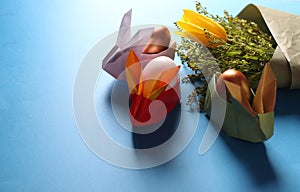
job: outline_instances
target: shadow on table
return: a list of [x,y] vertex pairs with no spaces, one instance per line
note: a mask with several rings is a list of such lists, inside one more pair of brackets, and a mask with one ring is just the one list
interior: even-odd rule
[[268,158],[266,151],[265,144],[263,143],[252,143],[233,138],[226,135],[222,132],[220,135],[222,139],[227,145],[230,150],[237,159],[245,169],[250,175],[254,182],[260,185],[264,185],[268,184],[273,183],[273,184],[278,182],[278,178]]
[[[169,113],[168,113],[166,118],[163,124],[158,129],[151,133],[147,134],[142,134],[132,133],[132,138],[135,149],[145,149],[154,147],[158,146],[162,144],[172,137],[172,136],[176,130],[179,124],[181,112],[181,104],[179,104]],[[143,127],[137,127],[134,129],[138,129]]]
[[277,94],[275,110],[275,116],[296,115],[300,118],[300,90],[281,89],[278,89]]

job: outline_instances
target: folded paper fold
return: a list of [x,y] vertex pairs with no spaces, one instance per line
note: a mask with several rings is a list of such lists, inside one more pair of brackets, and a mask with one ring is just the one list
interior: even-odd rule
[[[255,94],[252,92],[251,101],[244,101],[248,98],[243,93],[240,86],[227,81],[224,82],[231,96],[230,103],[223,99],[218,93],[216,89],[216,79],[215,75],[211,80],[208,87],[208,91],[205,99],[204,110],[208,115],[212,122],[216,122],[216,126],[221,126],[222,130],[228,135],[234,137],[244,140],[254,142],[261,142],[267,140],[273,135],[274,129],[274,111],[276,96],[276,80],[269,63],[268,62],[265,66]],[[220,107],[214,106],[214,109],[222,109],[221,104],[226,105],[226,109],[223,113],[225,117],[222,125],[218,125],[220,115],[216,115],[212,109],[212,105],[220,105]],[[242,100],[242,103],[238,102]]]
[[253,109],[259,114],[261,114],[274,111],[274,109],[276,101],[276,88],[277,90],[276,83],[276,79],[272,71],[270,64],[267,63],[264,68],[262,75],[257,88],[255,96],[253,100]]
[[[207,113],[210,118],[210,121],[217,126],[221,126],[222,130],[229,136],[233,137],[247,141],[254,142],[262,142],[268,140],[273,135],[274,131],[274,112],[270,112],[262,114],[253,115],[246,110],[238,101],[232,98],[232,104],[220,97],[216,90],[216,79],[214,75],[209,84],[207,95],[205,101],[204,111]],[[222,105],[222,104],[226,106],[226,110],[222,112],[225,116],[222,125],[218,125],[219,119],[219,115],[212,113],[212,104],[217,105]],[[220,108],[222,109],[222,107],[214,106],[215,109]]]
[[102,68],[116,79],[126,81],[128,86],[130,96],[129,99],[129,114],[131,122],[133,126],[145,126],[157,123],[165,118],[168,113],[180,102],[180,84],[178,72],[180,67],[175,65],[174,61],[176,46],[176,42],[171,40],[170,30],[165,26],[141,28],[131,37],[131,24],[132,10],[129,10],[123,17],[119,29],[116,43],[102,61]]
[[[120,76],[125,70],[125,66],[126,60],[130,50],[133,50],[139,59],[142,61],[144,66],[147,60],[148,61],[154,58],[161,56],[166,56],[174,59],[176,46],[176,42],[169,40],[166,46],[165,41],[166,37],[159,36],[160,39],[154,38],[156,45],[157,43],[159,47],[161,43],[166,48],[156,53],[150,53],[144,52],[145,46],[152,42],[153,44],[153,37],[160,29],[155,29],[155,27],[150,27],[139,29],[131,38],[131,24],[132,10],[129,10],[123,17],[119,28],[118,35],[116,42],[114,46],[111,50],[105,57],[102,62],[102,68],[114,77],[124,80],[125,77]],[[165,27],[162,29],[169,32],[167,28]]]

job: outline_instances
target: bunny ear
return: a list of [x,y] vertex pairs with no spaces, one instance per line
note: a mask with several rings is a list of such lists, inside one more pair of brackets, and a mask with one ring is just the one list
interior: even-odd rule
[[137,56],[136,55],[133,50],[130,50],[126,61],[126,77],[129,90],[130,93],[132,94],[136,94],[136,93],[140,95],[140,94],[142,90],[142,83],[140,83],[140,80],[142,71],[142,67]]
[[157,98],[161,92],[165,90],[165,89],[168,85],[176,76],[177,75],[180,68],[180,66],[175,66],[161,73],[161,74],[157,80],[152,80],[152,79],[144,81],[143,94],[145,97],[150,99],[153,100]]
[[254,110],[252,108],[250,104],[247,96],[244,91],[243,92],[241,86],[235,84],[229,81],[224,80],[226,86],[229,91],[230,95],[242,105],[251,115],[255,116],[256,114]]
[[258,86],[253,102],[253,108],[256,112],[260,114],[274,111],[275,104],[276,100],[276,87],[277,87],[276,83],[276,79],[269,63],[268,62],[265,66],[260,80]]
[[161,74],[159,79],[160,79],[162,84],[168,84],[175,78],[178,73],[180,69],[180,66],[176,66],[174,67],[169,69],[165,71]]
[[116,44],[117,45],[122,48],[124,47],[129,40],[130,38],[130,31],[131,23],[132,9],[131,9],[123,16],[121,24],[120,24],[118,36]]

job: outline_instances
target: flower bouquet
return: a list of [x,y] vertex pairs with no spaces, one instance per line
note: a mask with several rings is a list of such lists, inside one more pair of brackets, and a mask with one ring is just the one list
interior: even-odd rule
[[299,27],[295,24],[300,22],[300,17],[268,8],[253,5],[249,5],[236,17],[231,16],[228,12],[224,11],[224,16],[212,15],[198,2],[196,4],[196,11],[189,10],[185,10],[181,20],[174,22],[178,29],[177,34],[181,36],[182,40],[177,49],[177,53],[183,63],[195,72],[187,77],[196,85],[195,91],[191,94],[190,104],[194,98],[199,98],[199,109],[207,113],[211,120],[226,133],[231,136],[241,139],[254,142],[260,142],[268,139],[273,135],[274,125],[274,110],[276,95],[276,87],[282,87],[299,88],[300,60],[299,48],[300,46],[298,35]]

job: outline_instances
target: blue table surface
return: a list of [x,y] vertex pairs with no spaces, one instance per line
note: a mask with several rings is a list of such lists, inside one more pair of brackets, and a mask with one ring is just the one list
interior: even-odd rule
[[[117,30],[123,14],[133,7],[132,25],[151,24],[171,25],[181,17],[183,8],[194,9],[194,1],[136,1],[82,1],[78,0],[72,1],[45,0],[39,1],[9,1],[1,0],[0,5],[0,144],[0,191],[161,191],[300,191],[300,125],[300,90],[278,89],[277,102],[275,112],[275,135],[264,143],[253,144],[228,137],[222,133],[208,152],[201,156],[197,151],[205,130],[200,123],[195,135],[185,150],[172,160],[160,166],[143,170],[130,170],[111,165],[97,157],[86,145],[80,136],[74,120],[72,102],[73,88],[77,71],[83,59],[91,48],[99,41]],[[275,1],[267,0],[239,1],[203,0],[202,3],[214,14],[222,14],[224,9],[235,15],[250,2],[300,15],[300,0],[281,0]],[[203,117],[200,121],[208,121]]]

